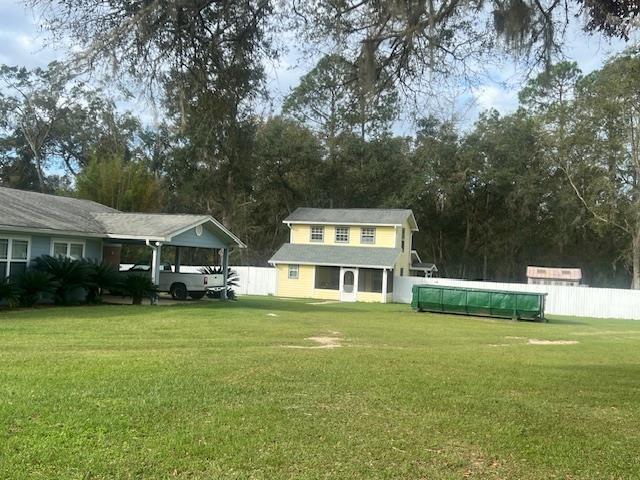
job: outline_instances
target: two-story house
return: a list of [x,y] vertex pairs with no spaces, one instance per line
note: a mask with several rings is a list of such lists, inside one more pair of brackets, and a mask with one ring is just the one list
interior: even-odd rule
[[[277,296],[289,297],[315,298],[331,300],[385,302],[392,300],[393,277],[409,275],[415,270],[417,254],[412,248],[412,233],[419,230],[413,212],[407,209],[334,209],[298,208],[283,221],[290,229],[290,240],[279,249],[269,261],[277,270]],[[421,263],[417,266],[424,271],[435,266],[427,267]]]

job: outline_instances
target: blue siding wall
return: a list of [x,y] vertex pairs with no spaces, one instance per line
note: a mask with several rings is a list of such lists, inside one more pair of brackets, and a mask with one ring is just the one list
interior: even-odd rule
[[39,257],[43,255],[49,255],[51,246],[51,237],[47,236],[40,236],[32,235],[31,238],[31,259]]
[[[32,260],[43,255],[51,255],[51,247],[52,237],[44,235],[31,235],[17,232],[0,232],[0,236],[1,238],[3,233],[9,236],[14,237],[30,239],[30,260]],[[90,238],[68,237],[56,236],[55,238],[57,239],[84,240],[85,244],[85,258],[93,259],[98,261],[102,260],[102,253],[103,243],[102,239]]]
[[204,226],[202,236],[196,236],[195,227],[172,238],[170,245],[174,245],[194,247],[213,248],[224,248],[226,245],[217,237],[212,228],[208,226]]
[[103,245],[101,239],[90,238],[92,239],[86,239],[85,248],[85,258],[101,261],[102,259],[102,251]]

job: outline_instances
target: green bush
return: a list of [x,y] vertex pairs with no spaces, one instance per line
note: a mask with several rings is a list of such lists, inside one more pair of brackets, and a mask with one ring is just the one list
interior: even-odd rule
[[[227,275],[227,299],[232,300],[236,300],[237,298],[234,288],[238,286],[239,276],[235,270],[228,268]],[[205,266],[200,269],[200,273],[212,275],[217,274],[223,274],[224,270],[222,266]],[[221,298],[221,291],[208,291],[206,295],[210,298]]]
[[54,302],[59,305],[67,305],[71,303],[73,299],[72,295],[80,290],[88,291],[90,287],[90,281],[91,270],[86,261],[67,258],[68,257],[44,255],[33,260],[33,270],[44,272],[50,275],[56,282],[57,287],[54,293]]
[[26,307],[30,307],[42,299],[44,294],[55,294],[59,285],[52,275],[46,272],[30,269],[13,278],[12,280],[20,291],[19,298],[20,305]]
[[19,304],[20,296],[20,289],[16,283],[11,281],[6,278],[0,278],[0,302],[4,302],[8,307],[14,307]]
[[93,303],[97,303],[101,302],[102,294],[106,291],[117,289],[121,282],[121,279],[117,269],[112,265],[100,262],[89,260],[84,260],[89,270],[87,289],[87,302]]
[[127,296],[132,298],[132,303],[135,305],[140,305],[143,298],[151,298],[157,296],[158,289],[149,276],[145,275],[133,274],[127,274],[120,287],[123,296]]

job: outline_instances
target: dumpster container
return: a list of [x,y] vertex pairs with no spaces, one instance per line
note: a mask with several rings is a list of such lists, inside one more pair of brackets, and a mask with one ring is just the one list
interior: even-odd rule
[[498,317],[528,320],[545,320],[544,312],[545,308],[546,293],[485,290],[456,287],[429,285],[414,285],[412,289],[412,308],[418,311],[424,311]]

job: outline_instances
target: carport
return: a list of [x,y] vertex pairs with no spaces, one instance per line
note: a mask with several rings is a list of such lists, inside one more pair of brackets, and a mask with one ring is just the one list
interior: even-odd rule
[[158,286],[160,279],[161,252],[163,247],[175,247],[175,272],[180,274],[181,256],[181,249],[189,247],[205,248],[219,251],[223,273],[223,283],[222,298],[226,298],[228,278],[229,252],[235,248],[246,248],[245,244],[212,216],[205,215],[118,213],[97,213],[93,216],[104,227],[103,254],[103,261],[120,266],[120,251],[123,244],[134,244],[145,245],[150,248],[152,253],[151,270],[152,281]]

